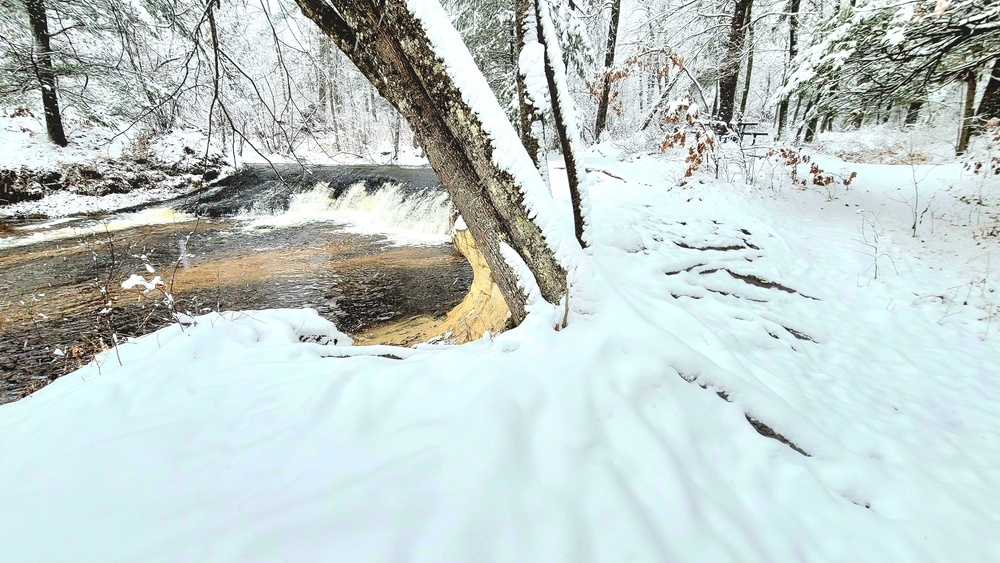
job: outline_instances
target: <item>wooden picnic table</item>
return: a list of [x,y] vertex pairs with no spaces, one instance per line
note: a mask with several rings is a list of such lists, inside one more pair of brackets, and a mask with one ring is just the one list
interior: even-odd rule
[[735,124],[736,133],[737,132],[741,138],[749,135],[752,136],[752,144],[755,145],[757,136],[762,136],[766,137],[770,133],[763,131],[748,131],[747,128],[759,125],[759,122],[744,121],[740,121]]

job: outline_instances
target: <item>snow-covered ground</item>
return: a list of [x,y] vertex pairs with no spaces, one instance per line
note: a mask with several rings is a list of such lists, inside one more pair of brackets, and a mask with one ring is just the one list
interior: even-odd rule
[[74,123],[67,122],[67,134],[72,141],[70,145],[64,148],[57,147],[47,140],[42,113],[36,116],[25,109],[0,108],[0,169],[16,169],[22,166],[27,166],[37,170],[51,170],[59,165],[93,161],[96,158],[120,158],[126,150],[130,142],[127,136],[123,135],[111,140],[112,133],[103,128],[78,126]]
[[[217,178],[231,173],[231,167],[205,165],[206,143],[204,135],[191,131],[178,130],[147,141],[142,149],[137,149],[138,133],[134,131],[117,134],[114,130],[91,124],[82,124],[72,119],[67,120],[70,142],[67,147],[57,147],[48,141],[43,123],[23,107],[14,112],[0,111],[0,171],[39,173],[64,170],[75,165],[85,166],[104,175],[137,177],[144,188],[103,195],[80,193],[64,181],[61,189],[45,190],[36,185],[42,197],[7,205],[0,205],[0,219],[39,215],[54,218],[111,212],[159,201],[164,201],[184,194],[201,185],[203,168],[214,168]],[[152,173],[155,167],[174,169],[170,174]],[[221,153],[213,148],[211,155],[221,165]],[[116,163],[125,158],[134,159],[120,169]],[[149,160],[153,166],[135,163],[136,158]]]
[[361,154],[338,150],[329,134],[317,134],[306,137],[296,146],[294,155],[284,155],[257,151],[255,147],[247,145],[235,160],[237,165],[248,164],[281,164],[285,163],[335,165],[370,164],[413,166],[426,166],[428,161],[422,150],[409,143],[403,143],[397,148],[388,142],[378,142],[367,148]]
[[[859,178],[833,195],[823,188],[764,190],[696,177],[678,188],[679,166],[646,156],[623,164],[607,144],[589,154],[594,250],[576,273],[578,290],[568,329],[551,329],[560,312],[539,305],[519,328],[458,347],[356,347],[330,323],[308,310],[213,313],[124,344],[24,400],[0,408],[0,561],[810,561],[998,561],[1000,551],[1000,243],[987,229],[997,217],[961,201],[979,182],[954,164],[921,167],[847,164],[832,158],[817,159],[826,170],[856,170]],[[912,238],[913,194],[932,202]],[[747,417],[761,422],[796,447],[757,433]],[[995,184],[980,185],[996,201]]]

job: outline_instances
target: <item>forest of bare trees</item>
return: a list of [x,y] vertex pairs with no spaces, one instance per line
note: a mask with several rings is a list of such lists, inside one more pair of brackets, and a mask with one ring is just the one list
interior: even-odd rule
[[[581,136],[590,142],[607,130],[615,139],[634,135],[648,114],[662,108],[662,99],[689,99],[700,105],[703,116],[724,122],[752,121],[788,140],[814,134],[814,128],[852,127],[871,122],[912,123],[942,117],[970,123],[970,132],[997,110],[996,4],[988,2],[834,3],[754,5],[749,1],[623,4],[615,2],[550,2],[572,94],[581,111]],[[238,152],[249,142],[269,152],[290,152],[320,132],[335,139],[330,150],[364,153],[373,143],[392,146],[411,141],[410,133],[344,54],[331,51],[329,40],[289,2],[134,2],[35,0],[4,0],[0,22],[3,32],[0,96],[7,104],[43,102],[54,142],[61,143],[56,117],[62,113],[115,127],[161,131],[177,127],[212,128],[219,145]],[[518,95],[520,47],[528,3],[454,0],[444,4],[500,103],[513,121],[525,120]],[[547,143],[556,144],[556,134],[546,129]]]

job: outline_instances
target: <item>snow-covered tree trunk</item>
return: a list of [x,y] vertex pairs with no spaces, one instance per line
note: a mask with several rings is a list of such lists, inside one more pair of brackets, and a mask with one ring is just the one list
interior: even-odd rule
[[574,241],[563,233],[554,219],[555,208],[535,167],[458,35],[435,0],[296,0],[303,13],[318,25],[407,120],[425,150],[430,161],[484,255],[517,323],[526,315],[527,292],[537,291],[549,303],[559,303],[566,291],[566,269],[555,254],[557,250],[563,258],[573,254]]
[[535,10],[539,39],[544,49],[545,57],[545,74],[549,89],[556,126],[566,166],[569,188],[573,210],[575,234],[580,246],[586,248],[589,244],[589,228],[588,224],[589,202],[584,184],[586,180],[586,171],[579,159],[581,148],[579,125],[572,99],[569,93],[562,53],[551,17],[547,0],[535,0]]
[[334,105],[331,100],[332,94],[332,81],[329,76],[330,70],[331,44],[328,37],[322,33],[319,38],[319,62],[317,70],[318,102],[317,119],[323,126],[327,125],[332,118],[330,110],[334,109]]
[[32,63],[41,91],[48,137],[54,143],[60,146],[67,146],[68,142],[64,132],[56,88],[56,83],[52,65],[52,52],[48,27],[45,0],[25,0],[25,6],[27,10],[36,46],[38,50],[32,57]]
[[740,106],[740,116],[746,115],[746,106],[747,106],[753,73],[755,41],[754,40],[754,28],[751,22],[747,26],[748,41],[747,42],[747,60],[744,75],[744,84],[741,97]]
[[522,143],[537,168],[540,164],[542,143],[540,131],[535,130],[541,127],[541,112],[529,95],[529,89],[526,83],[526,72],[530,69],[521,67],[520,62],[526,46],[530,42],[536,42],[536,32],[531,20],[531,0],[515,0],[514,4],[515,14],[515,40],[518,53],[518,70],[516,74],[516,84],[519,106],[519,130]]

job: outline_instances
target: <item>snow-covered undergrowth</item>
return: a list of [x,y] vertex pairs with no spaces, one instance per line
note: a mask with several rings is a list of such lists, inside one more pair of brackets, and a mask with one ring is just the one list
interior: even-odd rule
[[[908,236],[908,206],[891,204],[892,190],[906,188],[909,168],[874,167],[833,202],[823,193],[786,189],[780,195],[696,179],[680,188],[665,180],[678,172],[651,158],[623,164],[610,155],[587,160],[600,182],[592,186],[594,254],[581,266],[593,304],[557,333],[544,309],[532,314],[518,329],[458,347],[357,347],[314,312],[292,310],[213,314],[125,343],[25,400],[0,407],[0,560],[19,561],[400,561],[988,561],[1000,559],[1000,326],[996,325],[998,241],[973,238],[967,227],[939,218],[934,241],[946,232],[967,243],[940,248]],[[872,252],[859,209],[888,200],[878,216],[880,251]],[[779,434],[802,452],[758,432],[748,418]],[[956,298],[955,287],[982,287],[979,299]],[[948,173],[923,183],[945,197]]]
[[[149,158],[162,165],[182,167],[206,155],[206,139],[203,134],[190,130],[178,130],[152,138],[139,127],[121,132],[113,128],[96,125],[87,120],[68,117],[65,123],[70,144],[66,147],[57,147],[48,140],[41,111],[36,107],[34,112],[24,108],[0,108],[0,169],[15,169],[24,166],[34,170],[53,170],[62,165],[75,164],[91,164],[100,159],[119,159],[126,157]],[[213,146],[208,155],[214,158],[221,158],[221,152]]]

